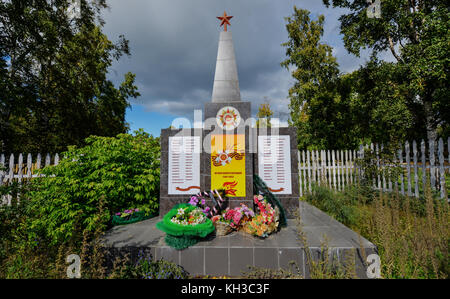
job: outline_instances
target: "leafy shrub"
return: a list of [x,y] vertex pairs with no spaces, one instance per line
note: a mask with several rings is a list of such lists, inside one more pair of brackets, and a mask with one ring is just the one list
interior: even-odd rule
[[180,266],[168,261],[162,260],[153,261],[149,259],[145,259],[140,262],[137,267],[138,272],[141,276],[137,278],[148,279],[185,279],[189,278],[189,274]]
[[[1,186],[0,187],[0,199],[4,196],[11,196],[10,205],[4,204],[0,201],[0,278],[4,278],[6,276],[3,265],[8,258],[13,255],[24,236],[19,233],[19,228],[26,220],[29,214],[29,208],[30,202],[26,195],[30,190],[31,184],[25,180],[20,184],[16,182],[9,182]],[[20,193],[20,200],[18,199]]]
[[245,279],[302,279],[301,271],[296,263],[293,261],[289,263],[290,268],[294,268],[295,266],[295,271],[291,271],[294,269],[275,269],[262,268],[250,266],[249,268],[249,272],[244,272],[241,276]]
[[[34,190],[30,193],[33,215],[29,225],[31,238],[41,233],[50,239],[52,243],[65,242],[72,236],[75,226],[79,225],[81,230],[94,231],[97,226],[107,222],[113,213],[132,207],[138,208],[149,214],[157,211],[159,196],[159,182],[160,152],[159,139],[146,134],[141,130],[134,136],[127,134],[120,134],[116,137],[97,137],[93,136],[86,139],[86,146],[82,148],[70,147],[68,151],[62,154],[63,158],[58,165],[44,168],[41,172],[44,176],[32,181]],[[100,200],[104,201],[103,208],[104,213],[99,213]]]
[[116,269],[113,269],[113,273],[108,278],[121,279],[186,279],[190,278],[189,273],[180,266],[172,262],[160,259],[161,260],[153,260],[151,255],[146,257],[141,251],[138,256],[138,261],[133,265],[129,263],[129,260],[118,260],[118,263],[122,265]]
[[[400,175],[402,169],[399,163],[395,157],[396,156],[394,147],[384,147],[378,151],[367,148],[364,149],[364,155],[360,158],[356,159],[355,164],[360,170],[360,183],[364,186],[369,187],[373,185],[373,180],[377,179],[378,176],[385,177],[387,180],[396,181]],[[381,167],[384,165],[390,167]]]
[[[5,278],[4,268],[4,264],[7,258],[11,256],[15,250],[14,245],[17,239],[16,232],[17,227],[23,222],[26,216],[26,204],[29,202],[25,200],[26,201],[21,201],[21,204],[17,204],[14,202],[11,206],[5,205],[0,205],[0,278]],[[0,190],[0,198],[2,193],[2,190]]]
[[317,207],[321,210],[327,213],[340,222],[348,226],[355,224],[358,220],[359,215],[356,206],[356,199],[351,196],[348,196],[348,194],[344,193],[335,192],[325,186],[315,185],[313,188],[313,192],[305,197],[306,201]]

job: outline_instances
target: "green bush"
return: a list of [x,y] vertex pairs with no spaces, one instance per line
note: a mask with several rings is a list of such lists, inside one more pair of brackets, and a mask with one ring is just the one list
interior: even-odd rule
[[[82,148],[70,147],[68,151],[62,154],[63,158],[58,165],[44,168],[41,172],[44,176],[33,180],[33,190],[30,194],[33,214],[29,223],[30,239],[34,239],[38,235],[44,235],[52,243],[64,242],[70,239],[77,225],[83,230],[94,231],[97,226],[108,221],[113,213],[132,207],[139,208],[149,214],[158,211],[160,152],[159,138],[155,138],[140,130],[134,136],[127,134],[121,134],[116,137],[97,137],[93,136],[86,139],[86,146]],[[100,205],[104,211],[98,214]]]
[[[363,155],[361,158],[356,159],[355,163],[360,172],[361,177],[360,182],[361,186],[372,187],[375,180],[379,177],[384,177],[386,180],[397,181],[402,171],[402,169],[399,163],[396,158],[396,148],[387,146],[379,150],[378,152],[369,148],[365,148]],[[382,165],[389,165],[389,167],[382,167]]]
[[[301,274],[300,275],[301,271],[297,264],[293,261],[289,261],[289,269],[282,269],[284,268],[276,269],[263,268],[257,267],[249,266],[249,272],[242,271],[242,278],[247,279],[300,279],[304,278]],[[295,271],[292,270],[295,268]]]
[[[377,246],[378,252],[381,259],[381,277],[386,278],[449,278],[449,218],[450,212],[447,200],[434,197],[429,183],[426,188],[425,197],[418,198],[403,196],[398,192],[384,193],[377,191],[371,190],[370,185],[353,186],[341,192],[337,192],[326,187],[316,186],[312,194],[305,197],[307,201],[346,225]],[[319,277],[330,272],[319,263],[310,276]],[[335,277],[339,277],[334,273],[330,273]]]
[[146,257],[141,250],[138,255],[138,261],[134,264],[130,263],[130,261],[125,259],[117,260],[119,267],[115,268],[109,277],[113,279],[186,279],[190,278],[189,273],[182,267],[172,262],[161,259],[159,260],[154,260],[151,255]]
[[[15,251],[15,245],[17,240],[16,231],[17,227],[26,219],[26,204],[29,202],[25,200],[18,204],[14,202],[11,206],[5,205],[0,205],[0,279],[5,277],[3,264],[6,259]],[[0,187],[0,198],[2,193],[2,187]]]
[[138,278],[147,279],[185,279],[189,278],[189,273],[185,271],[182,267],[174,263],[167,261],[163,260],[159,260],[153,261],[150,259],[145,259],[140,261],[136,267],[137,273],[139,274]]
[[306,201],[317,207],[321,210],[327,213],[340,222],[348,226],[356,224],[359,216],[357,207],[356,206],[357,202],[355,198],[349,194],[345,193],[335,192],[325,186],[315,185],[313,188],[313,192],[305,197]]

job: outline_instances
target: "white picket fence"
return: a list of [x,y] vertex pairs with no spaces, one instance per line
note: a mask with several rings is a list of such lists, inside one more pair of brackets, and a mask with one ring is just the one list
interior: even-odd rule
[[[428,178],[433,190],[440,192],[441,198],[447,198],[448,194],[445,179],[446,174],[450,178],[450,137],[447,141],[447,157],[444,156],[444,143],[441,137],[437,142],[421,142],[419,146],[414,140],[412,143],[406,142],[398,152],[396,158],[403,170],[398,181],[394,182],[382,175],[378,176],[373,182],[374,188],[388,192],[398,189],[402,195],[419,197],[420,184],[425,187]],[[356,159],[361,158],[364,154],[364,148],[370,148],[376,152],[380,151],[382,146],[372,144],[365,147],[361,146],[359,150],[324,150],[298,151],[299,189],[301,197],[312,192],[312,185],[317,184],[324,184],[337,191],[344,190],[348,186],[360,180],[360,170],[355,164]],[[40,153],[33,159],[32,154],[28,154],[25,163],[23,153],[16,158],[12,153],[7,162],[5,155],[0,154],[0,186],[14,181],[21,182],[38,176],[37,170],[49,165],[57,165],[60,159],[58,154],[52,155],[46,154],[44,160]],[[0,198],[0,202],[11,204],[11,195]],[[378,168],[384,168],[389,167],[378,162]]]
[[[53,155],[53,157],[49,154],[45,155],[45,159],[43,159],[41,154],[38,154],[33,162],[32,154],[28,154],[25,163],[23,154],[19,154],[16,162],[15,154],[11,154],[7,163],[6,158],[4,154],[0,154],[0,186],[10,183],[14,181],[21,183],[25,180],[31,179],[38,176],[37,171],[38,170],[46,166],[53,165],[57,165],[60,159],[58,154]],[[6,204],[10,205],[12,199],[11,195],[9,195],[0,197],[0,204]]]
[[[428,178],[432,189],[439,192],[442,199],[448,196],[445,179],[446,175],[450,178],[450,137],[447,141],[447,157],[444,156],[444,142],[442,138],[435,142],[428,142],[427,144],[422,140],[419,146],[415,140],[411,143],[407,142],[398,151],[395,159],[403,169],[398,181],[393,182],[382,174],[373,180],[373,188],[387,192],[391,192],[397,188],[404,195],[419,197],[419,193],[420,185],[425,186]],[[356,159],[363,157],[365,148],[369,148],[377,154],[383,147],[376,144],[371,144],[367,146],[361,146],[358,151],[352,150],[323,150],[301,151],[298,152],[299,163],[300,195],[302,196],[312,192],[312,185],[317,184],[328,185],[328,187],[337,191],[344,190],[348,186],[360,180],[361,176],[361,171],[355,164]],[[376,166],[381,169],[391,166],[383,165],[379,160]]]

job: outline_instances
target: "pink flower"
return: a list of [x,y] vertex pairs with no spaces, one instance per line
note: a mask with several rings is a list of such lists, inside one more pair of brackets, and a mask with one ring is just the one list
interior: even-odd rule
[[241,219],[241,214],[236,213],[233,217],[233,222],[234,220],[235,224],[239,224],[239,223]]
[[203,211],[204,214],[207,215],[208,215],[209,211],[210,211],[210,207],[206,207]]

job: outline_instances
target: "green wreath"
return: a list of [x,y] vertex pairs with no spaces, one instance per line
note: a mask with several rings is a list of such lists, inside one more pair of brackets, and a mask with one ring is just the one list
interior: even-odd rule
[[187,208],[187,213],[197,208],[195,206],[185,203],[181,203],[176,205],[164,216],[162,220],[156,224],[156,227],[167,234],[165,240],[168,245],[178,250],[183,249],[196,244],[199,241],[207,236],[215,230],[215,227],[211,220],[207,218],[205,222],[193,226],[177,224],[170,221],[175,216],[180,208]]
[[138,222],[152,218],[157,216],[159,212],[155,212],[149,215],[148,215],[143,211],[139,211],[132,214],[131,214],[129,218],[123,218],[119,216],[115,215],[113,215],[112,220],[112,224],[113,226],[120,225],[124,225]]

